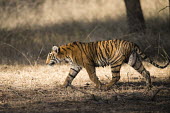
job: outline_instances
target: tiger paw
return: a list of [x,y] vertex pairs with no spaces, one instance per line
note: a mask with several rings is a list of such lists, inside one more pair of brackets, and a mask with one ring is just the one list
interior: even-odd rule
[[101,85],[102,87],[101,83],[100,85],[96,85],[95,88],[100,89],[101,89]]
[[62,88],[66,88],[71,85],[69,84],[64,83],[62,86]]

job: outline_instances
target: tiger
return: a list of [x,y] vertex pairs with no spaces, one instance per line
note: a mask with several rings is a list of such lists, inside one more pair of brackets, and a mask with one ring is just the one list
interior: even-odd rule
[[[51,65],[51,66],[57,63],[61,63],[61,62],[65,61],[69,62],[71,66],[68,75],[65,80],[63,86],[63,87],[67,87],[70,86],[74,78],[75,78],[82,68],[85,68],[88,74],[91,81],[95,84],[96,88],[103,90],[108,90],[117,83],[120,79],[120,71],[122,64],[126,63],[130,65],[132,67],[144,77],[146,81],[146,88],[151,89],[152,87],[151,79],[149,71],[147,71],[142,63],[143,60],[147,61],[153,65],[158,68],[166,68],[169,64],[170,59],[168,58],[167,57],[168,62],[163,66],[161,66],[152,61],[147,55],[142,52],[138,45],[132,42],[124,40],[116,39],[112,40],[100,41],[84,43],[86,42],[75,42],[69,43],[65,45],[59,46],[54,46],[52,47],[52,51],[47,55],[46,64]],[[105,66],[110,66],[112,75],[112,77],[108,84],[103,84],[96,75],[96,67],[103,67]]]

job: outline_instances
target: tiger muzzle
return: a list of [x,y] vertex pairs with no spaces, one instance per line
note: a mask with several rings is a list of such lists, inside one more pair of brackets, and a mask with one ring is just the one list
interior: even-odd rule
[[56,63],[60,63],[61,61],[57,59],[54,59],[50,60],[50,63],[48,65],[52,66],[56,64]]

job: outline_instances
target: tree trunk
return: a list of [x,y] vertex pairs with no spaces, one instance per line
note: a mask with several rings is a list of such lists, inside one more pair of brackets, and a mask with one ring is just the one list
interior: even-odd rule
[[129,25],[129,30],[131,33],[136,32],[145,32],[146,27],[145,25],[145,21],[143,15],[143,13],[141,7],[140,0],[124,0],[126,8],[127,15],[128,27]]

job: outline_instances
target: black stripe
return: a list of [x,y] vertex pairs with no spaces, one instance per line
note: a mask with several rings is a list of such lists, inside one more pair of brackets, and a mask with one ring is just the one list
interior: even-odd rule
[[135,63],[131,66],[134,67],[137,61],[135,61]]
[[73,68],[70,68],[77,73],[80,72],[78,71]]
[[112,76],[112,78],[120,78],[120,76]]
[[[107,60],[104,57],[101,49],[101,50],[100,45],[103,46],[100,44],[98,48],[99,48],[100,62],[102,62],[103,64],[105,64],[105,60]],[[101,42],[100,42],[101,43]]]
[[68,47],[66,48],[72,51],[72,49]]
[[[80,46],[76,43],[78,42],[75,43],[79,49],[81,53],[81,58],[83,63],[83,67],[84,65],[82,54],[83,51],[80,49],[82,48],[83,49],[83,48],[80,43]],[[75,62],[77,63],[76,56],[75,58]],[[80,47],[81,46],[81,48]]]
[[96,43],[93,43],[92,47],[94,48],[94,55],[98,58],[96,46]]
[[[105,60],[103,61],[105,64],[106,59],[103,55],[101,48],[99,46],[99,48],[101,55],[102,60]],[[102,46],[104,45],[100,45]],[[103,48],[104,48],[105,47],[103,47]]]
[[110,61],[112,61],[115,56],[117,49],[115,49],[115,50],[114,52],[114,48],[116,48],[116,47],[115,42],[112,42],[112,49],[111,54],[109,60]]
[[[134,56],[134,53],[136,56],[137,57],[133,57],[132,61],[133,60],[135,60],[135,62],[131,65],[134,69],[134,65],[135,67],[137,60],[138,62],[138,56],[135,51],[135,53],[134,52],[134,50],[129,57],[133,54]],[[128,59],[128,61],[129,61],[129,60]],[[134,59],[134,58],[135,58],[135,59]]]
[[[78,64],[76,57],[75,58],[75,63]],[[83,61],[83,60],[82,59],[82,61]]]
[[111,68],[115,68],[121,66],[121,63],[120,65],[112,66],[111,67]]
[[63,50],[67,52],[65,48],[62,48]]
[[75,76],[70,74],[69,72],[69,76],[73,78],[75,78]]
[[91,43],[93,42],[89,43],[89,53],[90,51],[89,55],[92,59],[93,57],[93,50],[94,48],[92,46],[93,43]]
[[111,45],[115,43],[111,42],[110,41],[111,51],[110,51],[112,54],[113,50],[113,45]]
[[71,45],[69,46],[73,47],[75,46]]
[[[102,58],[100,53],[100,49],[97,49],[96,52],[98,60],[96,60],[102,62],[102,59],[100,58]],[[99,46],[99,42],[97,42],[97,47],[95,48],[99,48],[100,44]]]
[[144,67],[143,70],[141,71],[141,75],[145,69]]
[[[110,64],[113,64],[114,62],[117,62],[115,60],[118,60],[118,59],[120,56],[116,56],[115,55],[112,57],[112,60],[114,58],[114,60],[112,62],[110,62]],[[114,57],[115,57],[115,58]]]
[[112,73],[120,73],[120,71],[112,71]]
[[[83,49],[83,44],[80,44],[80,45],[82,49],[81,53],[82,51],[91,62],[92,60],[85,51],[84,47]],[[84,44],[84,45],[86,49],[86,44]],[[82,60],[83,62],[83,58],[81,54]],[[83,65],[84,65],[84,64],[83,63]]]
[[146,59],[148,57],[146,56],[145,55],[143,59]]
[[122,61],[122,56],[119,55],[115,58],[114,59],[111,63],[112,65],[118,63],[121,59]]
[[142,52],[138,54],[140,55],[144,54],[142,53]]
[[140,65],[136,70],[139,70],[141,68],[142,64],[141,62]]
[[92,48],[92,49],[93,58],[95,54],[96,56],[96,51],[95,53],[96,49],[94,46],[94,41],[91,46]]

